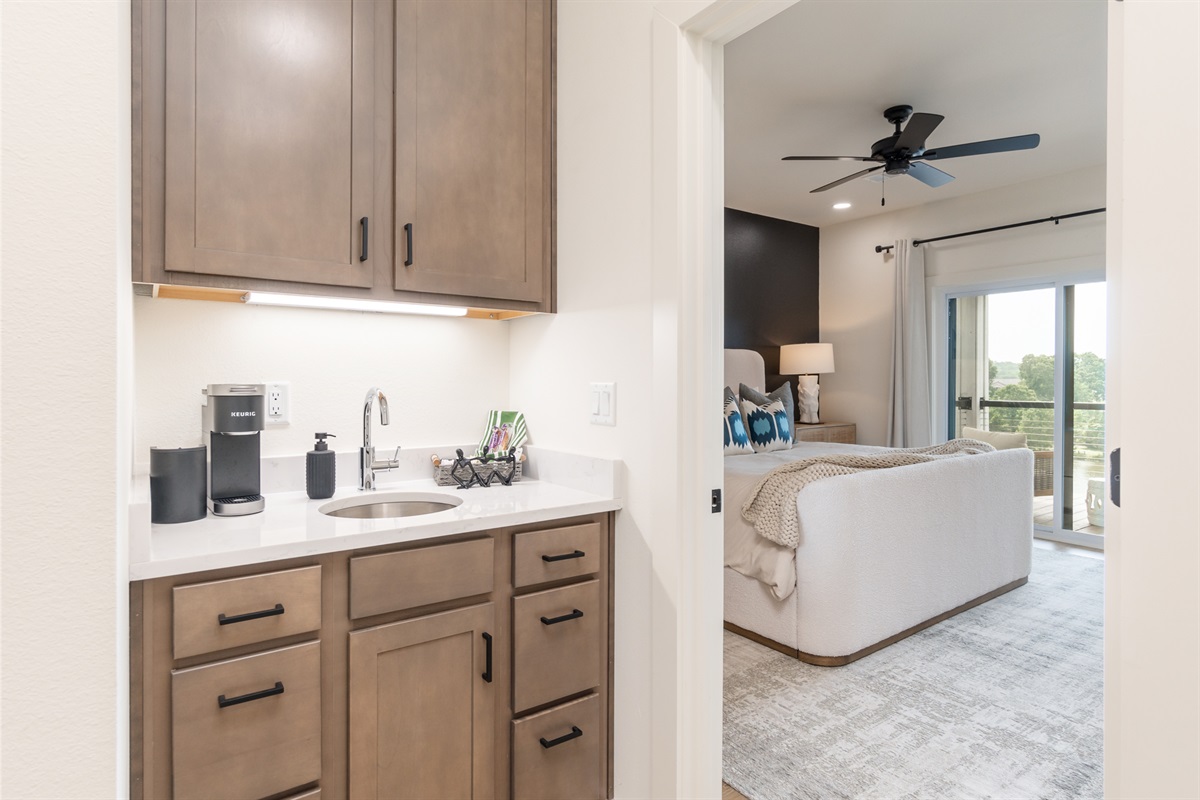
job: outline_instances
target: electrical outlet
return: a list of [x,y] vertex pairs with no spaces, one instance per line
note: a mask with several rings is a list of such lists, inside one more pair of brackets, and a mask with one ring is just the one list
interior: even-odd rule
[[268,424],[279,425],[289,424],[290,416],[290,384],[286,382],[265,383],[266,391],[266,405],[267,415],[266,420]]

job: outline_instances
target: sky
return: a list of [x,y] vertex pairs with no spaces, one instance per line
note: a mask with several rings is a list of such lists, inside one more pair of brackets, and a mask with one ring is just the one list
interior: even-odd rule
[[[992,294],[988,296],[988,355],[994,361],[1009,361],[1019,363],[1025,354],[1053,355],[1054,349],[1054,288]],[[1075,288],[1075,349],[1077,353],[1090,352],[1105,358],[1106,325],[1105,282],[1078,284]]]

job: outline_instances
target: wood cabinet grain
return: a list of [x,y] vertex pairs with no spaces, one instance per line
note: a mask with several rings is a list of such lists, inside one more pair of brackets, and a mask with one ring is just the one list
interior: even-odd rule
[[549,265],[550,187],[552,164],[550,97],[552,4],[546,0],[462,0],[452,3],[420,1],[397,4],[395,22],[395,187],[395,289],[540,302],[546,297]]
[[494,745],[495,685],[488,668],[488,638],[495,635],[493,604],[487,603],[350,633],[350,698],[349,793],[353,798],[388,800],[436,798],[492,798],[494,788]]
[[375,214],[373,185],[375,169],[372,130],[375,114],[373,31],[376,4],[365,0],[306,0],[302,3],[270,0],[173,0],[166,4],[165,145],[165,267],[171,272],[291,281],[330,286],[371,287],[374,267],[366,237]]
[[554,0],[134,0],[132,13],[133,185],[133,281],[193,287],[267,291],[446,304],[522,312],[555,311]]

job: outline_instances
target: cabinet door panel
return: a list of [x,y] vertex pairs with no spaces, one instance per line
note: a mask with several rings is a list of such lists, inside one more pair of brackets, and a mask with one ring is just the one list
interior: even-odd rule
[[166,268],[170,271],[366,287],[371,286],[373,263],[361,260],[361,218],[373,214],[373,3],[350,0],[171,0],[167,5],[166,147]]
[[[547,146],[549,132],[547,102],[549,0],[417,0],[397,3],[395,26],[396,76],[396,244],[396,289],[533,301],[542,299],[548,240]],[[405,225],[412,224],[412,250],[409,246]]]
[[487,668],[487,644],[482,634],[495,635],[493,604],[484,604],[350,633],[350,796],[357,798],[491,798],[494,787],[494,689],[482,677]]

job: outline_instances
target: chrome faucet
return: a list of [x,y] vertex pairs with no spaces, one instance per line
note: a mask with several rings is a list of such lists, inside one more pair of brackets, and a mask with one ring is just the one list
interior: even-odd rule
[[397,466],[400,447],[396,447],[396,457],[390,460],[376,461],[371,433],[372,427],[371,413],[373,401],[378,397],[382,425],[389,425],[389,415],[387,399],[379,388],[373,387],[368,390],[365,398],[363,412],[363,444],[360,450],[360,467],[359,490],[375,490],[375,470],[389,470]]

